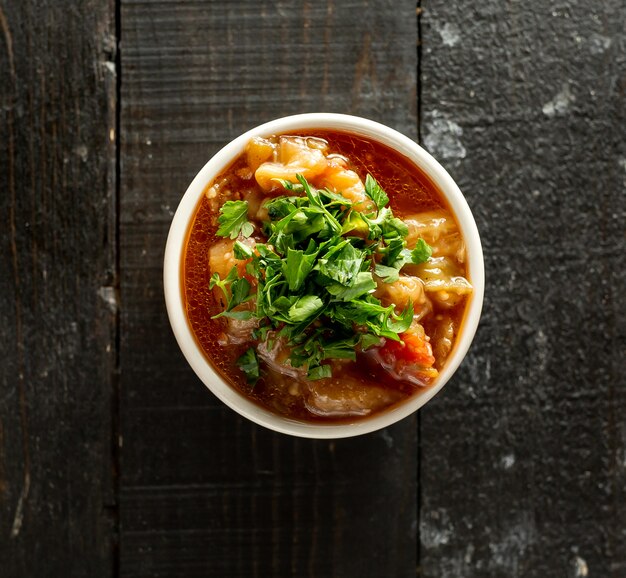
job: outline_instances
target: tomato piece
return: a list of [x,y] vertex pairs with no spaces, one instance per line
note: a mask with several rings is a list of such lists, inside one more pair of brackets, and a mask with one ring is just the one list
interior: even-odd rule
[[423,336],[410,332],[406,332],[399,335],[403,342],[398,342],[391,340],[387,340],[381,351],[381,353],[386,361],[390,362],[394,359],[416,364],[425,367],[432,367],[435,362],[430,342]]

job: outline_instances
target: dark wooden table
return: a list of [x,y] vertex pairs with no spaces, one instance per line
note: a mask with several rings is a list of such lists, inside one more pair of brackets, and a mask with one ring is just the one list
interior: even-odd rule
[[[0,577],[374,577],[626,577],[626,145],[626,7],[624,0],[580,1],[322,0],[318,1],[0,0],[0,549]],[[319,110],[351,113],[379,120],[422,142],[455,176],[474,211],[485,247],[487,286],[483,320],[470,354],[447,388],[416,416],[386,430],[357,439],[330,442],[294,439],[253,426],[217,401],[186,366],[170,331],[162,297],[161,266],[167,230],[176,205],[193,176],[214,152],[245,129],[281,115]]]

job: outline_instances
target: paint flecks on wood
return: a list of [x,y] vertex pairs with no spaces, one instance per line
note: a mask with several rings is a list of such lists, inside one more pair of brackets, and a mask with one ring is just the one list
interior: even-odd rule
[[104,33],[114,34],[111,6],[100,3],[0,2],[0,190],[0,292],[3,298],[0,308],[0,502],[0,573],[4,577],[39,576],[110,576],[113,568],[113,529],[111,516],[105,508],[113,491],[110,444],[111,430],[111,382],[114,369],[115,319],[97,297],[97,288],[107,282],[107,273],[115,270],[111,216],[115,213],[107,182],[111,163],[106,141],[107,109],[114,106],[98,71],[98,62],[106,57],[101,47]]
[[[505,577],[530,576],[622,576],[626,570],[626,471],[622,463],[624,448],[626,318],[622,303],[626,268],[624,171],[617,164],[624,157],[625,87],[624,23],[626,7],[618,0],[592,6],[584,3],[533,3],[531,11],[524,3],[486,1],[468,8],[455,2],[422,2],[422,133],[424,142],[456,178],[476,216],[485,252],[487,288],[482,322],[476,340],[458,375],[421,413],[421,570],[423,576]],[[452,42],[451,30],[459,30],[459,42]]]

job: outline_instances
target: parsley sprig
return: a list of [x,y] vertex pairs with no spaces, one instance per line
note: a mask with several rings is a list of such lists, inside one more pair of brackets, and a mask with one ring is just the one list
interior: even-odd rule
[[[211,277],[210,288],[218,286],[225,296],[225,309],[214,317],[227,316],[239,319],[257,318],[259,323],[253,337],[260,342],[266,340],[270,331],[278,338],[284,339],[291,351],[289,361],[293,367],[305,367],[309,380],[331,377],[332,371],[328,359],[356,360],[356,352],[381,344],[381,338],[401,341],[400,334],[408,329],[412,322],[414,311],[411,303],[399,314],[392,305],[385,307],[371,294],[376,290],[375,274],[388,284],[397,281],[404,264],[426,262],[433,250],[421,239],[413,250],[406,249],[407,225],[388,208],[389,197],[372,176],[367,174],[364,193],[373,201],[372,208],[362,212],[346,197],[327,189],[317,189],[299,174],[297,183],[279,181],[288,194],[271,199],[265,204],[269,218],[263,225],[267,243],[257,243],[254,249],[239,239],[250,236],[254,229],[247,217],[247,203],[243,201],[226,202],[220,210],[218,235],[235,239],[234,254],[237,259],[247,261],[244,276],[234,266],[224,280],[217,273]],[[254,384],[261,374],[255,349],[250,347],[237,362],[250,384]]]
[[240,233],[245,237],[249,237],[253,231],[253,225],[247,220],[248,204],[246,201],[228,201],[222,205],[218,219],[220,226],[217,232],[218,236],[227,236],[233,239],[237,238]]

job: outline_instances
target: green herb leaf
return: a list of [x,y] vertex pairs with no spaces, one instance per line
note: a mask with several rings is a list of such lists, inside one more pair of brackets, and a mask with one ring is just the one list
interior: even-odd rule
[[253,260],[247,263],[246,266],[246,273],[252,277],[257,278],[259,275],[259,260],[257,259],[253,259]]
[[250,246],[237,240],[233,247],[233,253],[236,259],[241,260],[246,260],[254,257],[254,252]]
[[323,355],[322,359],[349,359],[356,362],[356,353],[355,348],[361,336],[353,335],[352,337],[340,340],[323,343]]
[[289,308],[289,317],[292,322],[302,322],[318,314],[324,306],[324,302],[319,297],[312,295],[307,295],[300,298]]
[[266,210],[271,221],[278,221],[288,215],[293,211],[296,210],[296,206],[291,201],[289,197],[277,197],[264,203]]
[[233,309],[247,301],[248,299],[251,286],[247,279],[243,278],[238,278],[230,284],[230,296],[225,310],[212,317],[217,318],[224,316],[227,316],[239,319],[250,319],[253,315],[251,310],[234,312]]
[[237,359],[237,364],[246,376],[247,382],[252,385],[255,385],[260,376],[259,364],[256,352],[253,348],[249,348],[242,356]]
[[248,320],[256,316],[255,315],[254,312],[249,310],[232,310],[230,311],[225,311],[213,317],[214,318],[223,317],[227,317],[239,320]]
[[415,247],[411,252],[411,262],[415,264],[425,263],[432,255],[432,248],[424,239],[420,238],[417,243]]
[[332,304],[331,314],[334,320],[342,324],[348,328],[351,328],[353,324],[363,325],[370,321],[375,321],[379,324],[382,324],[383,316],[391,314],[391,308],[383,308],[379,300],[370,295],[361,298],[355,299],[345,303],[336,303]]
[[287,280],[288,286],[290,291],[295,292],[299,291],[314,265],[317,253],[314,249],[314,243],[311,252],[293,249],[289,247],[287,251],[287,257],[283,264],[283,272]]
[[[300,345],[292,350],[291,362],[294,367],[301,367],[306,365],[308,368],[312,368],[320,364],[323,357],[322,338],[323,330],[316,330]],[[300,342],[302,339],[300,335]]]
[[351,233],[354,235],[368,238],[370,233],[370,228],[366,219],[360,212],[354,210],[349,212],[347,218],[343,221],[341,234],[344,235]]
[[211,278],[209,284],[209,289],[212,289],[216,286],[218,286],[224,295],[227,302],[230,300],[231,294],[229,289],[230,285],[234,280],[238,278],[237,267],[233,266],[226,277],[222,280],[218,273],[214,273]]
[[403,248],[395,259],[392,264],[393,267],[399,270],[407,263],[411,263],[412,259],[411,255],[411,251],[405,248]]
[[374,202],[379,210],[386,206],[388,204],[389,200],[388,196],[375,179],[369,174],[368,174],[366,178],[365,185],[365,191],[366,195],[370,197]]
[[262,258],[266,260],[275,260],[279,262],[280,258],[266,243],[256,243],[256,249],[259,253]]
[[[386,241],[386,244],[381,244],[378,248],[377,252],[383,255],[383,264],[399,269],[400,269],[404,262],[400,263],[399,260],[404,258],[403,253],[406,242],[402,237],[395,237]],[[407,253],[406,259],[410,260],[410,254]]]
[[219,227],[216,234],[223,237],[227,236],[234,240],[241,233],[245,237],[250,236],[254,230],[252,224],[247,220],[248,205],[247,201],[227,201],[220,209],[220,214],[218,218]]
[[375,274],[379,277],[386,283],[392,283],[399,280],[399,271],[395,267],[391,267],[384,265],[380,264],[376,264],[375,269]]
[[320,195],[329,199],[331,202],[325,206],[331,206],[335,204],[341,206],[350,207],[353,203],[348,198],[340,194],[336,193],[332,191],[327,188],[319,190]]
[[354,282],[357,275],[360,271],[365,255],[363,251],[358,250],[351,244],[349,240],[344,240],[330,249],[323,257],[319,259],[315,269],[327,277],[345,286],[351,286]]
[[249,300],[252,296],[249,295],[251,286],[248,280],[244,278],[239,278],[237,274],[237,268],[235,265],[230,271],[226,278],[222,280],[217,273],[212,275],[208,288],[213,289],[216,285],[220,288],[225,297],[227,304],[223,312],[211,317],[215,319],[223,316],[227,316],[239,319],[250,319],[253,315],[251,311],[244,311],[232,312],[234,308]]
[[298,193],[304,190],[302,184],[295,184],[288,180],[279,178],[275,178],[271,180],[277,182],[282,185],[284,189]]
[[364,351],[368,349],[373,346],[379,345],[381,342],[381,338],[375,335],[367,333],[363,333],[360,337],[360,341],[361,349]]
[[382,232],[382,236],[386,239],[390,239],[396,237],[400,237],[405,238],[408,234],[408,226],[400,219],[394,216],[390,208],[385,208],[380,211],[378,218],[374,222],[380,225]]
[[249,294],[251,286],[248,280],[244,278],[237,278],[231,285],[231,291],[232,297],[228,307],[229,310],[239,305],[245,301]]
[[343,301],[351,301],[375,290],[376,288],[376,284],[373,279],[371,272],[359,272],[355,277],[352,286],[348,287],[339,283],[332,283],[325,288],[330,294],[334,296],[336,300]]
[[412,324],[414,313],[414,309],[410,300],[407,306],[400,315],[393,314],[387,321],[387,329],[399,334],[407,330]]
[[332,376],[332,368],[328,365],[320,365],[309,369],[307,376],[309,380],[317,380],[325,378],[328,378]]
[[244,223],[243,223],[241,227],[241,231],[240,232],[243,237],[246,238],[250,237],[253,233],[254,232],[254,228],[253,224],[248,221]]
[[301,174],[297,174],[297,178],[303,187],[307,197],[312,205],[321,209],[325,215],[328,222],[332,230],[336,234],[340,234],[342,227],[335,217],[325,207],[320,198],[319,192],[309,184]]

